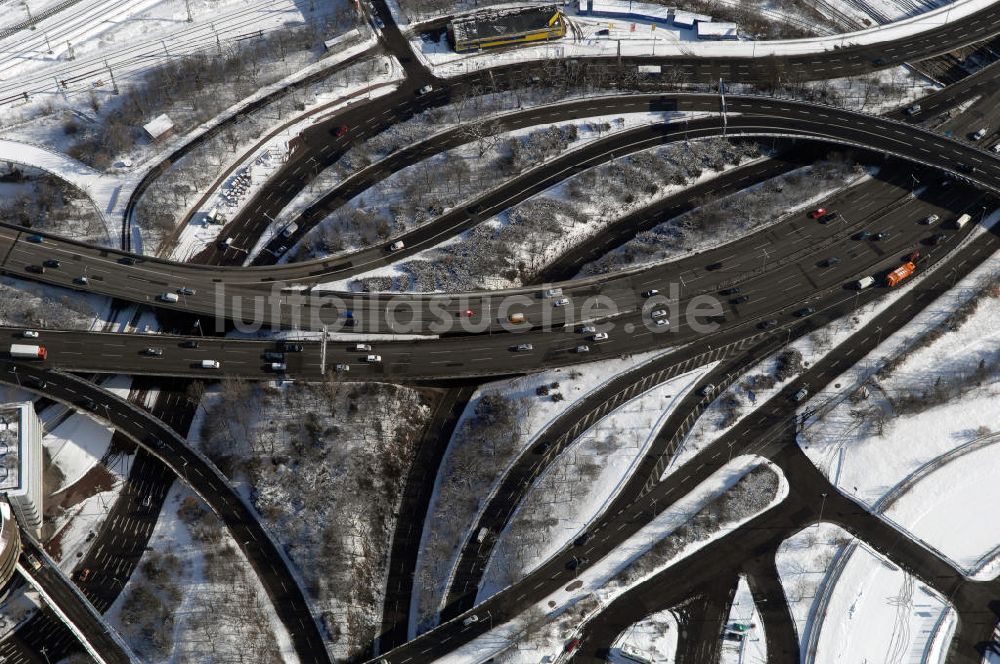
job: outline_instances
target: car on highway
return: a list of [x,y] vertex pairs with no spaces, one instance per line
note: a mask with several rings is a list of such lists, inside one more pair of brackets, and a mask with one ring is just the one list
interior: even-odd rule
[[272,351],[268,351],[263,353],[262,357],[265,361],[272,362],[283,362],[285,358],[284,353],[280,352]]
[[419,96],[425,95],[433,91],[433,85],[427,84],[418,89],[416,94]]
[[338,137],[345,136],[343,135],[347,134],[349,129],[347,125],[340,125],[336,127],[332,130],[333,136]]
[[179,297],[176,293],[165,292],[161,293],[157,296],[157,299],[163,302],[172,303],[176,303],[179,301]]
[[705,269],[709,271],[713,271],[721,269],[723,266],[723,261],[718,261],[713,263],[706,265]]
[[226,250],[232,246],[233,241],[231,237],[226,238],[217,240],[217,245],[218,249],[222,250]]
[[920,113],[922,109],[920,104],[914,104],[909,107],[905,111],[907,115],[912,116]]
[[550,449],[552,445],[551,441],[543,441],[535,446],[533,449],[533,453],[540,455],[544,454]]
[[341,363],[335,364],[335,371],[340,372],[347,372],[351,370],[349,364]]
[[942,243],[948,236],[944,233],[937,233],[929,238],[929,241],[932,246],[936,246]]
[[975,132],[971,134],[970,138],[974,141],[978,141],[987,135],[989,129],[985,128],[981,128]]
[[742,290],[738,287],[729,287],[731,288],[726,288],[719,291],[719,294],[725,296],[739,294]]
[[803,401],[807,397],[809,393],[807,387],[802,387],[794,393],[792,397],[794,401],[799,402]]
[[533,350],[533,345],[529,343],[525,343],[519,344],[515,347],[515,352],[529,352]]
[[163,355],[163,349],[158,347],[148,347],[142,350],[143,355],[158,357]]
[[86,582],[89,578],[91,574],[91,568],[84,568],[79,576],[79,582]]
[[940,219],[939,215],[935,214],[932,214],[927,216],[924,220],[924,224],[928,225],[932,225],[939,221]]
[[865,230],[858,232],[853,238],[860,241],[866,240],[872,236],[872,232]]
[[480,203],[477,203],[470,206],[466,207],[466,211],[471,214],[479,214],[484,208],[484,204]]
[[822,266],[826,268],[832,267],[840,263],[841,259],[837,256],[830,256],[822,261]]
[[574,652],[581,642],[580,638],[575,637],[569,640],[566,644],[564,648],[566,653],[570,653]]
[[189,287],[184,286],[177,289],[177,293],[182,295],[191,296],[196,294],[196,290]]
[[132,257],[128,256],[124,256],[120,258],[116,261],[120,264],[125,265],[131,266],[136,264],[136,259]]
[[47,383],[45,380],[35,376],[28,376],[25,380],[29,386],[31,386],[39,390],[43,390],[47,388]]
[[366,362],[371,363],[381,363],[382,359],[380,355],[374,354],[370,354],[366,356]]
[[586,353],[590,352],[590,349],[588,345],[582,344],[584,345],[580,345],[576,346],[575,351],[577,353]]
[[991,148],[994,153],[1000,153],[1000,142],[999,142],[994,145]]
[[608,340],[609,336],[606,332],[598,332],[591,336],[592,341],[596,342]]
[[269,370],[275,372],[283,372],[287,370],[287,365],[283,362],[273,362],[268,365]]
[[887,239],[890,237],[890,233],[887,231],[877,231],[871,238],[877,241],[882,241]]
[[191,349],[196,349],[200,347],[199,341],[195,339],[186,339],[180,343],[180,347]]
[[658,309],[651,312],[650,316],[654,319],[667,317],[667,311],[662,309]]
[[818,219],[819,222],[825,224],[835,221],[841,217],[838,212],[834,211],[823,215]]
[[45,267],[41,265],[28,264],[30,265],[25,266],[25,270],[30,273],[37,274],[45,274]]
[[811,307],[804,307],[794,312],[797,317],[806,317],[815,313],[815,309]]
[[474,311],[470,309],[467,309],[459,313],[460,318],[461,317],[470,318],[474,317]]
[[562,288],[557,287],[555,288],[551,288],[544,291],[543,296],[545,298],[550,298],[562,296],[563,292]]
[[747,302],[750,300],[750,296],[746,295],[742,295],[731,299],[730,302],[731,304],[736,305],[742,304]]
[[468,626],[477,623],[479,619],[478,615],[473,614],[462,620],[464,626]]
[[26,237],[27,241],[33,243],[42,243],[44,239],[43,236],[35,234],[36,235],[30,235]]
[[907,255],[906,260],[908,262],[914,262],[918,261],[921,255],[919,250],[913,250]]
[[569,299],[564,297],[554,301],[554,306],[558,307],[562,307],[568,305],[569,303]]
[[768,319],[762,321],[758,324],[758,328],[764,330],[769,329],[778,325],[778,319]]
[[204,369],[220,369],[221,365],[219,361],[215,360],[205,359],[200,361],[199,366]]
[[47,268],[61,268],[61,262],[56,259],[46,259],[42,264]]
[[964,162],[960,162],[956,165],[956,169],[960,172],[966,174],[973,174],[976,172],[976,168]]
[[650,289],[644,292],[643,291],[642,296],[646,298],[652,297],[659,294],[659,290],[655,289]]
[[570,570],[576,570],[580,568],[589,563],[589,559],[582,557],[575,556],[566,563],[566,568]]
[[39,338],[39,332],[32,330],[24,330],[21,335],[24,338]]
[[278,345],[279,350],[286,352],[303,352],[303,345],[300,343],[296,343],[285,341],[281,341]]
[[698,392],[702,396],[707,396],[713,393],[716,388],[714,384],[707,384]]
[[591,334],[595,334],[597,331],[595,326],[591,325],[585,325],[580,329],[580,333],[586,335]]
[[359,352],[370,352],[372,349],[372,345],[368,344],[359,343],[354,345],[354,351]]
[[817,219],[827,213],[825,208],[820,207],[808,212],[808,216],[813,219]]
[[593,534],[589,532],[585,532],[580,535],[574,540],[574,546],[582,546],[589,542],[592,538]]
[[33,570],[37,570],[41,568],[42,564],[41,560],[32,554],[26,553],[25,552],[25,556],[30,566]]
[[397,240],[392,243],[387,247],[388,251],[393,252],[401,250],[405,247],[405,243],[401,240]]
[[81,285],[85,285],[83,286],[89,285],[89,280],[86,275],[82,275],[77,277],[73,280],[75,284]]

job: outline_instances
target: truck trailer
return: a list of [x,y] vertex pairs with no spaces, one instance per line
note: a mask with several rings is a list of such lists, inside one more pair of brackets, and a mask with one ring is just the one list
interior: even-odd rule
[[11,344],[9,353],[12,358],[21,359],[34,359],[45,360],[47,356],[47,352],[45,347],[37,345],[19,344]]
[[902,281],[912,275],[916,268],[915,264],[912,262],[907,262],[890,272],[887,277],[887,284],[889,287],[893,287],[897,285]]

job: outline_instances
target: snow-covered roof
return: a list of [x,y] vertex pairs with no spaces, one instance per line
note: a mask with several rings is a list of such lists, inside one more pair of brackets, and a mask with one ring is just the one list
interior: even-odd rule
[[671,10],[663,6],[637,2],[632,2],[628,0],[593,0],[591,4],[590,13],[597,15],[631,17],[666,22],[670,21]]
[[729,38],[734,39],[738,37],[738,26],[736,23],[724,22],[699,22],[697,25],[697,36],[700,38],[714,38],[718,39],[725,38]]
[[468,16],[454,19],[451,24],[456,41],[474,41],[480,39],[519,34],[548,28],[550,21],[560,12],[555,4],[530,7],[519,7],[481,12]]
[[325,41],[324,46],[325,50],[330,50],[355,38],[360,36],[360,29],[355,28],[338,36]]
[[706,22],[711,22],[712,20],[711,16],[703,15],[692,12],[681,10],[675,10],[673,18],[673,23],[680,27],[684,27],[693,28],[696,23]]
[[167,114],[161,114],[143,126],[143,129],[154,139],[158,139],[173,129],[174,126],[172,121]]

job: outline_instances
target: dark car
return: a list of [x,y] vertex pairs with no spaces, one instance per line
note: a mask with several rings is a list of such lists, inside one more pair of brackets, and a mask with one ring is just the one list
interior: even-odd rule
[[573,638],[567,642],[564,648],[566,653],[570,653],[574,652],[581,642],[581,638]]
[[915,262],[919,260],[920,254],[919,250],[913,250],[907,256],[906,260],[910,262]]
[[734,295],[740,293],[741,289],[738,287],[732,287],[724,289],[719,291],[719,294],[724,296],[729,295]]
[[582,546],[591,540],[593,536],[592,533],[586,532],[578,536],[574,541],[574,546]]
[[972,174],[976,171],[975,167],[965,163],[959,163],[956,167],[959,172],[967,174]]
[[717,270],[723,267],[723,261],[719,261],[706,265],[705,269],[711,271]]
[[163,355],[163,349],[156,347],[147,347],[141,352],[145,355],[158,357]]
[[888,239],[890,236],[889,232],[885,231],[878,231],[873,237],[874,240],[880,241]]
[[128,256],[124,256],[118,259],[118,263],[131,266],[136,264],[136,259],[132,257]]
[[763,330],[768,329],[774,327],[778,325],[777,319],[770,319],[762,321],[758,324],[758,328]]
[[285,358],[284,353],[280,352],[268,351],[263,354],[263,359],[270,362],[283,362]]
[[839,212],[830,212],[819,217],[818,222],[825,224],[835,221],[840,218]]
[[347,134],[349,129],[347,125],[341,125],[332,130],[332,132],[335,137],[339,137]]
[[795,315],[799,317],[805,317],[811,315],[815,313],[815,309],[811,307],[806,307],[796,310]]
[[471,214],[479,214],[484,209],[484,205],[481,203],[477,203],[466,207],[466,211]]
[[45,267],[40,265],[27,265],[24,269],[28,272],[36,274],[44,274],[45,270]]
[[29,376],[24,380],[28,385],[37,389],[45,389],[47,386],[47,382],[39,377],[33,376]]
[[749,301],[751,296],[745,295],[741,296],[737,297],[730,300],[731,304],[738,305]]
[[822,266],[828,268],[832,267],[840,263],[841,259],[836,256],[831,256],[822,261]]
[[192,339],[188,339],[181,342],[180,346],[184,348],[190,348],[192,349],[199,348],[200,344],[198,340]]
[[872,232],[866,230],[858,233],[853,237],[857,240],[862,240],[860,241],[866,240],[872,236]]
[[279,349],[284,352],[302,352],[304,346],[300,343],[282,342],[279,345]]
[[44,267],[51,268],[61,268],[61,262],[56,259],[46,259],[43,263]]
[[585,565],[589,562],[588,558],[575,557],[566,563],[566,568],[570,570],[576,570]]
[[534,453],[539,455],[544,454],[551,448],[551,442],[545,441],[535,446]]
[[945,233],[938,233],[930,237],[930,243],[935,246],[941,244],[947,237]]
[[26,237],[27,241],[34,243],[42,243],[44,239],[43,236],[35,234],[37,235],[30,235]]

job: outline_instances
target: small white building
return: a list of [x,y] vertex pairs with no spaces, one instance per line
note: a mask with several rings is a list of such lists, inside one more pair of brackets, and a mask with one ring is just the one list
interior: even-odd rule
[[174,124],[167,114],[161,114],[143,126],[144,131],[154,140],[159,140],[169,134],[174,129]]
[[713,40],[737,40],[739,36],[738,31],[738,26],[736,23],[722,22],[699,22],[697,25],[697,35],[698,39]]
[[702,23],[707,23],[712,21],[711,16],[698,14],[692,12],[681,10],[675,10],[672,21],[673,25],[680,28],[689,29],[694,29],[697,24]]
[[5,494],[20,525],[39,537],[42,522],[43,494],[42,471],[43,460],[42,451],[42,427],[31,402],[0,405],[0,494]]

